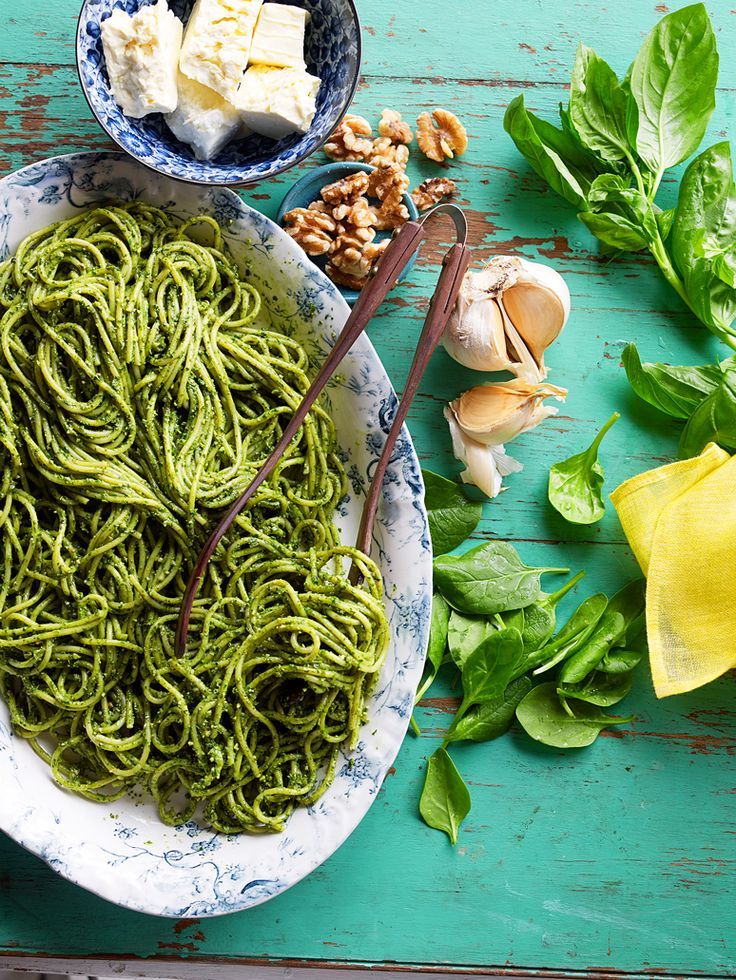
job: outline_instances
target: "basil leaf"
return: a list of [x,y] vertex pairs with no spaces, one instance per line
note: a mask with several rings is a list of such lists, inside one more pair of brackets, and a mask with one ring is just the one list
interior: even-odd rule
[[622,216],[612,213],[595,213],[591,211],[583,211],[578,214],[578,218],[606,247],[615,251],[639,251],[647,247],[648,242],[638,227],[630,221]]
[[432,600],[430,631],[424,677],[415,697],[415,704],[419,702],[434,682],[444,661],[445,651],[447,646],[450,611],[448,604],[439,593],[434,593]]
[[552,466],[549,477],[548,496],[551,504],[570,523],[588,525],[597,522],[605,513],[602,490],[604,479],[603,470],[598,460],[598,449],[604,436],[621,415],[614,413],[598,434],[589,448],[584,452]]
[[509,103],[504,118],[504,128],[511,137],[520,152],[539,176],[543,178],[556,193],[578,208],[585,208],[587,191],[598,170],[596,163],[567,133],[538,118],[526,109],[523,94]]
[[636,148],[639,155],[653,173],[659,174],[683,161],[695,151],[702,140],[715,105],[715,94],[719,62],[715,39],[705,7],[698,3],[673,12],[662,18],[646,38],[632,65],[630,80],[630,90],[637,107]]
[[723,377],[723,367],[717,364],[698,366],[673,366],[661,363],[642,363],[635,344],[628,344],[623,352],[622,359],[628,380],[636,394],[643,400],[671,417],[686,420],[710,393],[717,388]]
[[517,706],[531,689],[532,681],[525,676],[512,681],[502,695],[471,707],[448,735],[448,740],[455,742],[464,740],[476,742],[490,741],[504,734],[512,723]]
[[434,555],[440,555],[452,550],[464,542],[475,529],[482,515],[482,504],[468,501],[456,483],[428,470],[422,470],[425,488],[425,504],[427,511]]
[[555,682],[548,682],[533,688],[520,703],[516,711],[517,719],[526,732],[535,740],[554,747],[563,748],[585,747],[595,741],[601,729],[610,725],[627,723],[634,719],[608,716],[601,713],[592,705],[576,701],[571,707],[572,717],[564,708],[557,694]]
[[567,699],[571,698],[601,707],[607,707],[617,704],[629,693],[633,684],[633,672],[617,673],[596,671],[581,684],[559,684],[557,691],[558,695]]
[[569,110],[571,120],[583,144],[589,149],[610,163],[617,163],[629,159],[631,155],[627,136],[626,121],[627,97],[611,67],[591,49],[581,43],[578,49],[572,73]]
[[686,287],[689,302],[697,317],[717,333],[727,333],[731,324],[736,317],[736,292],[715,274],[712,262],[704,253],[704,240],[726,247],[736,238],[736,191],[734,187],[730,148],[726,141],[708,149],[693,160],[686,170],[681,183],[677,207],[670,239],[673,257]]
[[718,388],[699,405],[685,426],[679,446],[679,456],[683,459],[699,455],[708,443],[714,442],[726,449],[736,450],[736,370],[725,374]]
[[666,242],[670,234],[675,216],[675,209],[672,208],[655,212],[655,218],[660,237],[662,242]]
[[462,717],[470,706],[496,698],[504,692],[511,678],[514,668],[523,656],[523,645],[520,632],[514,629],[504,629],[493,633],[481,642],[477,649],[467,658],[462,668],[463,702],[457,716]]
[[540,577],[545,572],[563,572],[567,570],[556,568],[533,568],[524,564],[513,546],[507,542],[487,542],[461,556],[442,556],[434,560],[434,573],[435,585],[454,609],[471,614],[491,615],[526,606],[535,601],[540,595]]
[[452,609],[448,625],[448,649],[452,660],[461,670],[466,659],[480,644],[485,638],[495,631],[494,624],[484,617],[468,617]]
[[429,759],[425,781],[419,804],[420,813],[426,824],[432,828],[446,832],[453,845],[457,843],[459,827],[471,809],[470,794],[460,774],[445,749],[440,747]]

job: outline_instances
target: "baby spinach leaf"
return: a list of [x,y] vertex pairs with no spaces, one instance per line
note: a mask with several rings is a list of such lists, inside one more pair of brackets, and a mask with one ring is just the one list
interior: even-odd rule
[[642,623],[642,619],[645,608],[646,583],[643,577],[630,582],[617,592],[609,601],[607,611],[619,613],[623,616],[625,629],[620,641],[622,644],[632,639]]
[[602,592],[585,599],[557,635],[542,648],[527,655],[524,661],[524,671],[535,668],[537,674],[545,672],[570,656],[586,642],[596,627],[608,605],[608,599]]
[[646,38],[632,65],[630,77],[630,90],[638,111],[638,124],[636,130],[636,148],[639,155],[653,173],[659,174],[683,161],[695,151],[702,140],[710,117],[715,107],[715,94],[719,62],[715,39],[705,7],[698,3],[673,12],[662,18]]
[[504,117],[504,126],[519,150],[535,171],[562,197],[578,208],[585,208],[587,192],[598,171],[595,159],[586,153],[583,147],[564,130],[560,130],[526,110],[523,94],[509,104]]
[[576,701],[571,705],[572,717],[564,708],[557,693],[555,682],[550,682],[539,685],[531,690],[520,703],[516,710],[517,719],[526,732],[535,740],[554,747],[563,748],[585,747],[595,741],[601,729],[610,725],[627,723],[634,719],[608,716],[598,711],[596,707],[581,701]]
[[446,750],[440,747],[429,759],[425,781],[419,804],[420,813],[426,824],[432,828],[445,832],[449,837],[453,845],[457,843],[459,827],[471,809],[471,801],[468,789]]
[[466,659],[462,669],[463,701],[458,711],[458,717],[462,717],[471,705],[480,703],[497,697],[503,693],[510,681],[514,668],[523,655],[523,646],[520,633],[513,628],[496,631],[482,641],[475,651]]
[[621,416],[616,412],[610,418],[587,450],[553,466],[550,470],[548,492],[550,503],[565,519],[572,523],[585,525],[597,522],[606,513],[602,495],[604,477],[602,468],[598,460],[598,450],[603,437]]
[[706,239],[712,244],[728,246],[736,235],[736,190],[734,186],[729,142],[722,142],[703,152],[689,164],[682,179],[670,241],[673,257],[685,285],[688,301],[695,314],[716,333],[728,335],[731,324],[736,317],[736,292],[716,275],[711,259],[705,254],[703,243]]
[[564,662],[559,675],[559,683],[565,685],[582,682],[599,664],[609,649],[621,640],[625,634],[626,628],[626,621],[621,613],[612,610],[610,603],[595,629],[586,642],[580,647]]
[[532,681],[526,676],[515,679],[509,684],[503,695],[491,699],[472,707],[468,711],[448,732],[447,741],[455,742],[465,740],[477,742],[489,741],[503,735],[509,728],[513,720],[516,708],[520,702],[532,688]]
[[485,638],[495,631],[495,625],[485,617],[470,617],[453,610],[451,610],[448,626],[448,647],[451,659],[461,669],[466,659],[479,645]]
[[468,500],[456,483],[428,470],[422,470],[425,488],[425,500],[434,555],[440,555],[452,550],[464,542],[475,529],[482,515],[482,505]]
[[610,707],[620,702],[630,691],[633,684],[633,672],[629,671],[625,673],[609,673],[596,671],[582,683],[576,684],[563,684],[558,682],[557,694],[566,699],[571,698],[601,707]]
[[584,577],[585,573],[581,571],[576,575],[557,592],[541,596],[539,600],[526,608],[522,634],[522,638],[525,654],[543,647],[553,634],[556,624],[556,606],[569,591]]
[[622,359],[628,380],[636,394],[647,403],[674,418],[686,420],[710,393],[717,388],[723,378],[723,368],[718,364],[698,366],[674,366],[661,363],[642,363],[635,344],[628,344],[623,352]]
[[583,211],[578,214],[578,218],[603,245],[615,251],[639,251],[647,247],[648,241],[639,227],[623,216],[613,213],[598,213],[591,211]]
[[714,442],[727,449],[736,450],[736,370],[724,374],[720,385],[696,409],[683,430],[679,448],[679,456],[684,459],[699,455],[709,442]]
[[571,120],[583,144],[603,159],[611,163],[618,163],[631,157],[626,128],[626,111],[627,97],[611,67],[590,48],[581,43],[578,49],[572,73],[569,110]]
[[539,597],[541,575],[546,572],[563,572],[567,569],[551,568],[533,568],[524,564],[513,546],[507,542],[490,541],[460,556],[442,556],[434,560],[434,575],[435,585],[452,607],[462,612],[480,615],[492,615],[529,605]]
[[599,671],[613,675],[630,673],[640,663],[644,655],[643,651],[625,649],[621,648],[614,648],[607,653],[599,665]]
[[416,695],[415,704],[419,702],[434,682],[443,663],[447,645],[450,610],[448,605],[444,599],[439,593],[434,593],[432,600],[430,627],[430,632],[425,670],[425,674]]

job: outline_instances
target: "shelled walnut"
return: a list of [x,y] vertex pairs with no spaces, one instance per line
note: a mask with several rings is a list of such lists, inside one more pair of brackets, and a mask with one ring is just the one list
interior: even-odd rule
[[449,178],[433,177],[426,180],[412,192],[411,196],[419,211],[424,211],[437,204],[445,198],[453,196],[456,191],[456,183]]
[[457,116],[447,110],[441,109],[434,109],[431,114],[426,112],[421,114],[417,120],[417,141],[422,152],[431,160],[438,163],[444,163],[446,159],[461,155],[466,151],[468,144],[467,132]]
[[410,144],[413,140],[413,134],[411,128],[407,122],[403,120],[401,114],[393,110],[387,108],[383,110],[380,122],[378,127],[380,136],[387,138],[394,144]]
[[360,171],[325,186],[321,189],[320,194],[324,202],[332,207],[348,202],[354,202],[367,192],[369,184],[369,174]]
[[369,122],[363,117],[348,114],[342,120],[333,134],[324,145],[324,152],[330,159],[349,161],[365,161],[372,151],[374,140],[364,138],[372,136],[372,128]]
[[308,255],[315,256],[326,254],[331,248],[337,228],[337,223],[331,215],[322,213],[320,211],[302,208],[295,208],[284,215],[284,227],[287,232],[304,250]]

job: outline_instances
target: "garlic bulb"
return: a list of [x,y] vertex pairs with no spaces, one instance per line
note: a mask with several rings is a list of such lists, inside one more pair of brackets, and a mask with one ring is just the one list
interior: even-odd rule
[[461,474],[461,478],[464,483],[474,485],[491,498],[498,496],[502,489],[502,478],[510,473],[522,471],[523,467],[518,461],[507,455],[503,445],[487,446],[468,437],[459,426],[450,407],[446,407],[444,413],[450,428],[454,454],[457,459],[465,464],[466,468]]
[[530,382],[542,381],[547,375],[544,359],[545,351],[562,331],[570,314],[570,296],[568,288],[561,276],[550,267],[521,258],[496,256],[477,272],[466,273],[458,300],[443,337],[443,343],[450,356],[466,367],[483,371],[508,371]]
[[498,445],[509,441],[522,433],[535,427],[546,418],[557,413],[557,409],[543,404],[545,399],[552,397],[564,402],[568,390],[547,383],[531,384],[521,378],[506,382],[481,385],[466,392],[450,404],[450,408],[459,426],[466,436],[484,445]]

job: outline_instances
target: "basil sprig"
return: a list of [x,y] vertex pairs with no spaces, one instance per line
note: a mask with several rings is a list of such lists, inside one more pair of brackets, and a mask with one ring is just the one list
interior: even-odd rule
[[561,128],[533,116],[520,95],[507,108],[503,125],[534,170],[561,196],[578,209],[581,222],[599,239],[605,252],[650,250],[668,282],[697,317],[722,340],[736,349],[736,225],[736,192],[728,143],[716,144],[691,162],[681,183],[677,209],[662,212],[655,199],[665,172],[689,158],[700,145],[714,108],[719,61],[714,34],[704,5],[698,2],[664,16],[646,38],[625,79],[619,80],[611,67],[595,51],[581,44],[573,67],[569,105],[561,110]]

